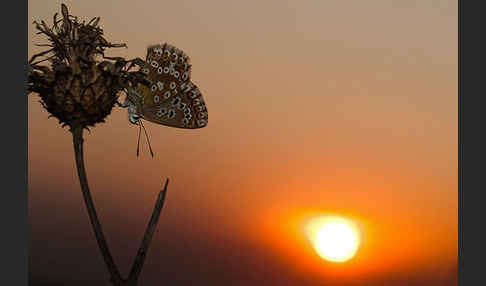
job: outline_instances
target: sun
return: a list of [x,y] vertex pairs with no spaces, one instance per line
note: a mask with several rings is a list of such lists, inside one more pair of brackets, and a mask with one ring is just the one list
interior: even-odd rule
[[344,262],[349,260],[354,257],[358,249],[360,242],[360,238],[358,228],[351,220],[339,217],[334,216],[330,217],[322,217],[316,218],[310,221],[307,228],[309,237],[313,246],[313,247],[319,256],[328,261],[335,262]]

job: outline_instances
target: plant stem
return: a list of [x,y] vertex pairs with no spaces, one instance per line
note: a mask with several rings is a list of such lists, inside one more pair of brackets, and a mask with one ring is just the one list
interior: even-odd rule
[[141,273],[148,249],[157,225],[165,199],[169,179],[167,179],[163,189],[159,194],[150,220],[148,224],[142,241],[131,269],[128,279],[123,279],[114,261],[103,233],[101,225],[98,219],[94,204],[90,193],[84,164],[83,147],[83,127],[74,127],[72,130],[77,170],[84,200],[97,241],[100,250],[111,277],[110,280],[115,286],[135,286]]
[[150,220],[147,227],[144,237],[138,251],[131,269],[128,280],[132,285],[136,285],[138,279],[140,275],[148,249],[150,243],[158,222],[165,198],[168,184],[169,180],[167,179],[165,183],[164,188],[159,194]]
[[123,280],[117,267],[115,264],[102,230],[89,189],[85,168],[83,154],[83,127],[79,126],[73,128],[72,132],[77,170],[84,200],[90,218],[91,224],[97,240],[102,255],[111,277],[110,281],[117,286],[123,284]]

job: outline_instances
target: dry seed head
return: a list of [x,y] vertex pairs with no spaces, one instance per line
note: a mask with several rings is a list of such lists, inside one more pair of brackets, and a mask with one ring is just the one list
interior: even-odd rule
[[[104,49],[111,47],[126,47],[126,44],[112,44],[103,39],[103,31],[98,25],[100,17],[96,17],[87,23],[78,21],[77,17],[69,15],[67,7],[62,3],[62,19],[58,20],[55,13],[53,27],[49,28],[44,21],[40,23],[34,22],[37,29],[48,37],[50,49],[34,56],[29,60],[28,90],[39,94],[43,106],[50,114],[58,119],[60,123],[72,127],[79,126],[83,127],[91,126],[104,121],[117,101],[119,92],[146,79],[141,72],[129,72],[126,66],[129,62],[136,65],[136,61],[127,61],[122,58],[109,58],[104,56]],[[97,61],[98,56],[111,60]],[[46,61],[51,65],[45,66],[38,64]],[[37,57],[45,57],[41,60],[34,62]]]

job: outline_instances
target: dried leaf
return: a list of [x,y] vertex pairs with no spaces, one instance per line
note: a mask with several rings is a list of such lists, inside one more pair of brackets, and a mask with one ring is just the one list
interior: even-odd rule
[[61,5],[61,9],[63,16],[65,20],[65,21],[69,21],[69,16],[68,9],[66,5],[62,3]]
[[101,17],[95,17],[87,24],[92,26],[95,27],[98,25],[100,18]]

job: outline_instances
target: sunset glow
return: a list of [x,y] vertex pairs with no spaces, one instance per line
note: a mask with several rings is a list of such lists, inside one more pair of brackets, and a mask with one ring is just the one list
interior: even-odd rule
[[[458,121],[458,2],[450,0],[404,1],[222,1],[118,1],[28,0],[28,58],[43,51],[50,42],[38,33],[34,21],[52,28],[55,14],[62,20],[61,2],[66,4],[72,14],[87,22],[99,15],[104,38],[111,43],[125,43],[128,48],[106,49],[105,57],[145,58],[148,45],[169,43],[183,50],[190,58],[191,78],[203,96],[211,119],[205,129],[185,130],[143,121],[155,157],[151,156],[144,131],[127,121],[127,109],[115,105],[106,121],[85,132],[84,160],[95,207],[114,261],[124,276],[130,268],[166,178],[170,179],[167,195],[146,259],[140,282],[145,286],[165,285],[209,285],[402,286],[457,286],[458,242]],[[84,202],[75,163],[72,134],[42,107],[38,94],[23,95],[28,101],[28,134],[29,282],[33,285],[105,286],[109,278]],[[140,153],[137,157],[137,141],[140,130]],[[120,103],[126,98],[121,91]]]
[[359,245],[359,234],[357,229],[351,221],[338,217],[324,217],[312,220],[309,224],[309,236],[315,250],[320,257],[332,262],[344,262],[350,259],[355,255]]

